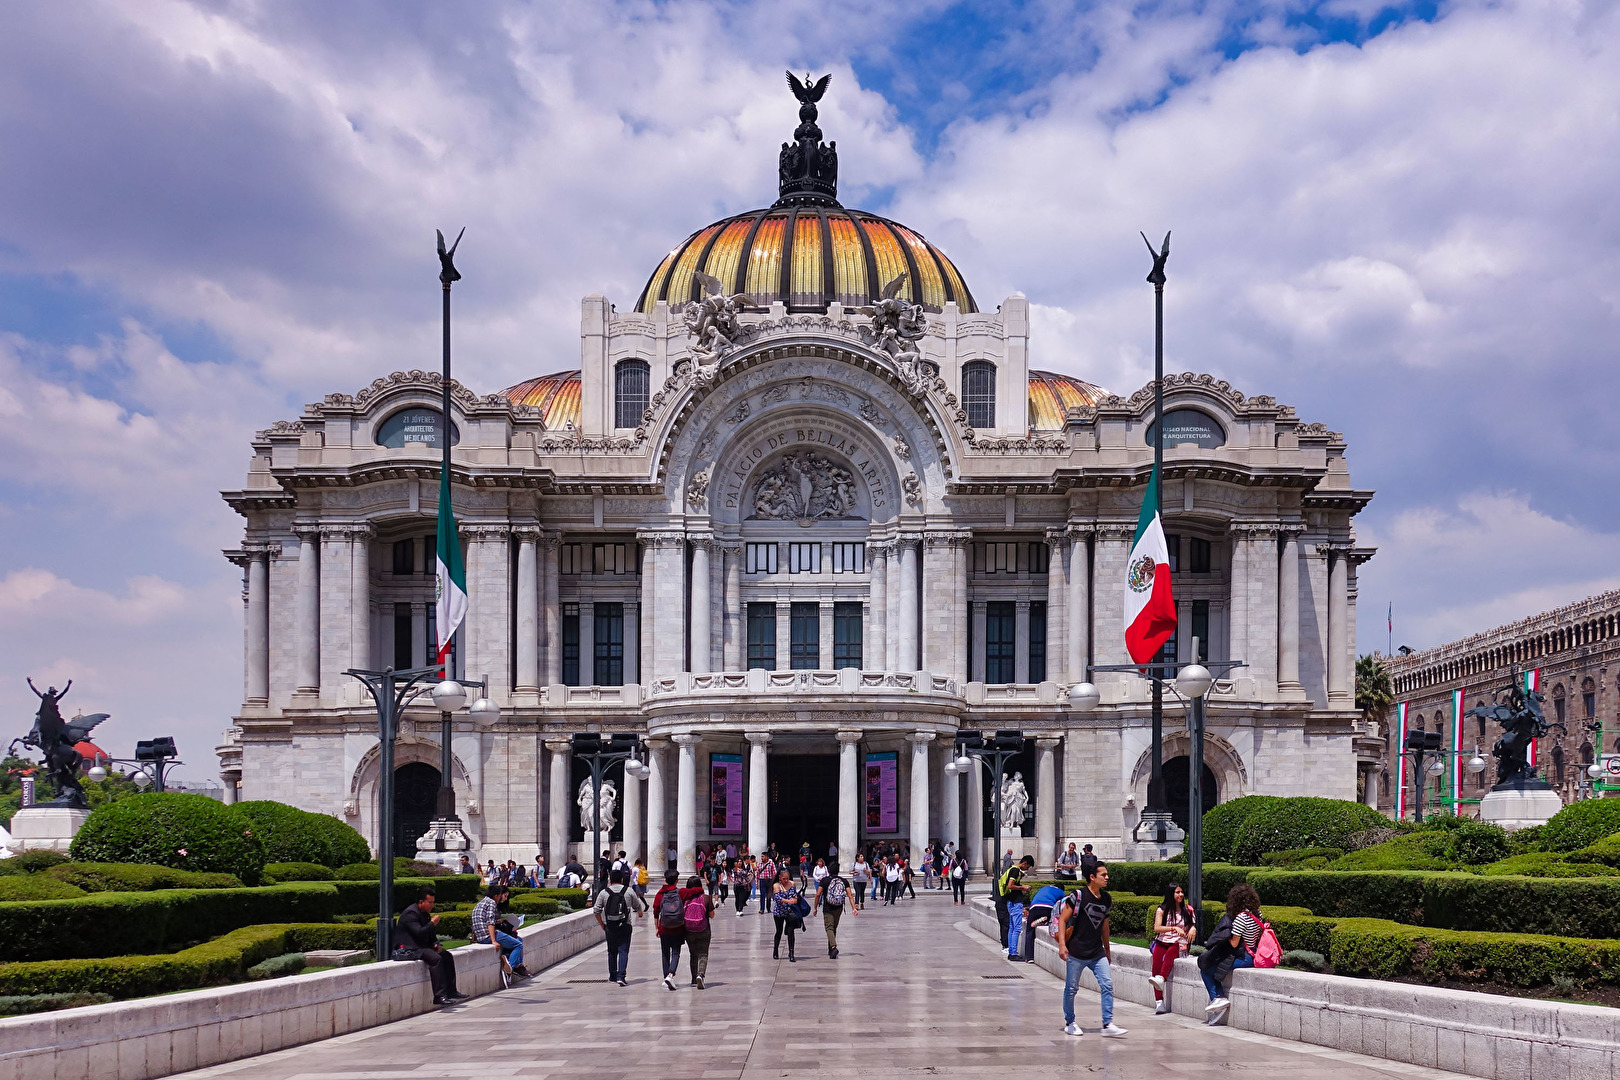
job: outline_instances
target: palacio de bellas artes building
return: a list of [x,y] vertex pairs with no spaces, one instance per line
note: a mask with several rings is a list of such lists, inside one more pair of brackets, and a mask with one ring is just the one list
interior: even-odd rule
[[[668,844],[688,870],[697,844],[796,847],[957,840],[980,870],[991,859],[993,782],[986,770],[946,771],[958,730],[1022,732],[1025,749],[1009,764],[1029,802],[1004,843],[1047,867],[1071,840],[1120,858],[1145,808],[1150,763],[1150,683],[1132,673],[1094,673],[1102,704],[1082,713],[1068,695],[1097,666],[1128,663],[1122,626],[1127,555],[1152,467],[1153,385],[1122,397],[1046,366],[1084,366],[1085,340],[1031,339],[1029,303],[1021,293],[986,306],[948,256],[912,228],[838,202],[836,143],[822,141],[812,92],[803,92],[794,142],[782,144],[778,200],[700,228],[660,259],[627,312],[597,294],[582,299],[579,359],[504,390],[452,385],[453,505],[464,550],[469,611],[455,641],[453,673],[488,685],[501,716],[487,731],[458,714],[450,747],[456,809],[477,858],[559,865],[582,846],[585,767],[568,749],[578,731],[631,732],[646,739],[646,778],[616,768],[612,843],[664,870]],[[443,425],[439,374],[385,373],[355,393],[335,392],[255,434],[243,488],[222,494],[246,522],[240,548],[225,553],[245,571],[245,700],[219,751],[229,797],[276,799],[344,818],[376,843],[379,748],[376,708],[347,669],[422,666],[433,654],[435,521]],[[1191,372],[1166,376],[1163,502],[1180,624],[1165,657],[1243,660],[1211,690],[1203,791],[1207,806],[1249,793],[1375,798],[1384,745],[1359,729],[1353,687],[1357,567],[1373,553],[1357,545],[1352,520],[1373,494],[1352,484],[1343,436],[1267,397]],[[441,756],[439,717],[426,697],[406,714],[396,750],[395,854],[411,855],[434,814]],[[1184,827],[1189,777],[1183,706],[1165,695],[1166,800]]]

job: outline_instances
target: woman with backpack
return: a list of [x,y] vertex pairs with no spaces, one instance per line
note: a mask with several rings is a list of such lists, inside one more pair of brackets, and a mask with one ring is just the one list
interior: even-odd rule
[[655,931],[660,944],[665,985],[671,992],[677,989],[674,978],[679,968],[680,950],[686,939],[686,904],[695,896],[704,896],[701,884],[683,889],[679,887],[679,870],[669,869],[665,875],[665,884],[655,896],[652,907],[655,917]]
[[965,859],[958,851],[951,855],[947,871],[953,896],[953,906],[960,904],[965,905],[965,889],[967,872]]
[[1190,904],[1186,901],[1184,889],[1180,884],[1173,884],[1167,888],[1162,904],[1154,910],[1153,940],[1150,945],[1151,971],[1149,982],[1153,985],[1156,1003],[1155,1015],[1160,1015],[1168,1011],[1164,998],[1164,991],[1173,971],[1174,962],[1194,940],[1196,933],[1196,920]]
[[685,939],[688,950],[690,986],[703,990],[712,933],[711,917],[716,907],[714,897],[704,889],[700,879],[694,876],[688,879],[686,889],[682,890]]
[[1270,934],[1259,913],[1260,901],[1254,886],[1241,882],[1229,892],[1225,914],[1205,943],[1206,952],[1198,959],[1201,976],[1211,1000],[1206,1009],[1206,1024],[1214,1025],[1222,1018],[1231,1004],[1222,987],[1235,969],[1255,967],[1255,953],[1260,944],[1263,929]]
[[783,867],[779,871],[771,892],[772,911],[775,922],[775,938],[773,944],[773,959],[780,960],[780,944],[785,931],[788,942],[789,962],[796,962],[794,933],[803,928],[802,895],[800,889],[794,883],[789,869]]

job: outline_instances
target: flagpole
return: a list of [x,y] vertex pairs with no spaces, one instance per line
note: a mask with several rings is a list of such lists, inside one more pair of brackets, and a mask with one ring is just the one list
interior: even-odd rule
[[[1163,399],[1163,304],[1165,281],[1164,266],[1168,259],[1169,235],[1167,231],[1161,255],[1155,253],[1153,270],[1148,279],[1155,289],[1154,476],[1160,481],[1154,485],[1155,514],[1162,523]],[[1155,678],[1152,682],[1150,774],[1145,815],[1162,821],[1167,815],[1163,794],[1162,760],[1163,756],[1163,685]]]

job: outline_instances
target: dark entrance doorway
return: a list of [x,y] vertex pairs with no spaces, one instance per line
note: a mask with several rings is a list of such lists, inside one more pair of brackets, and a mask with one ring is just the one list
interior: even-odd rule
[[[1184,755],[1163,761],[1163,773],[1165,797],[1175,822],[1184,832],[1189,823],[1190,759]],[[1201,792],[1203,812],[1207,812],[1219,803],[1219,794],[1215,775],[1206,763],[1202,769]]]
[[783,854],[797,854],[801,842],[808,841],[814,857],[825,857],[828,847],[836,840],[839,766],[839,755],[795,755],[769,756],[768,840]]
[[426,832],[437,811],[437,795],[440,784],[440,770],[424,763],[409,763],[395,769],[395,782],[393,826],[394,857],[415,858],[417,840]]

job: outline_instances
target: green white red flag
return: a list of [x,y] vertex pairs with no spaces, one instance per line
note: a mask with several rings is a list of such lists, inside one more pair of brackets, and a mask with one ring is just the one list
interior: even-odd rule
[[[1522,682],[1522,688],[1526,695],[1539,692],[1541,683],[1541,669],[1535,668],[1524,671],[1521,676]],[[1526,759],[1528,765],[1533,768],[1539,764],[1538,757],[1538,749],[1539,739],[1532,739],[1529,744]]]
[[456,523],[451,502],[451,488],[448,469],[441,474],[437,524],[436,593],[437,664],[444,665],[455,633],[465,616],[467,605],[464,568]]
[[1172,593],[1168,549],[1158,510],[1159,469],[1155,466],[1139,515],[1139,519],[1126,567],[1124,598],[1124,632],[1127,649],[1134,663],[1145,664],[1151,662],[1167,640],[1175,633],[1177,615]]

